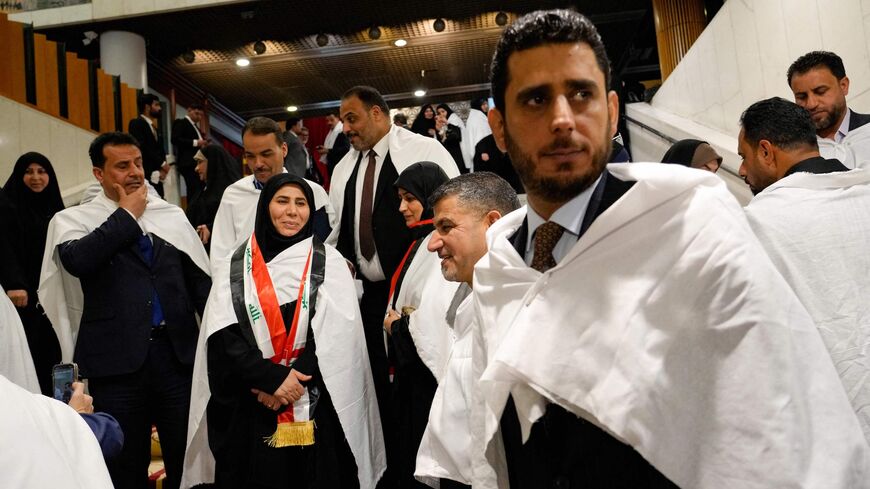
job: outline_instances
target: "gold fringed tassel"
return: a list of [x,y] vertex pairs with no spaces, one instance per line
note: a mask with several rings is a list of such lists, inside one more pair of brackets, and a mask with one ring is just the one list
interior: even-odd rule
[[314,436],[314,421],[310,421],[279,423],[274,434],[264,439],[265,443],[270,447],[277,448],[292,446],[308,446],[313,445],[315,441]]

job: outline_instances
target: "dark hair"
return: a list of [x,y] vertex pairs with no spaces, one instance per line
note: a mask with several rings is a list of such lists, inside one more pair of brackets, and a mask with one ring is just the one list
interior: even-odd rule
[[196,102],[194,103],[189,104],[187,109],[188,111],[195,110],[204,110],[204,106],[202,103]]
[[429,206],[433,208],[440,200],[452,196],[456,196],[462,206],[472,208],[483,214],[495,209],[503,216],[519,208],[520,204],[516,192],[506,180],[491,172],[475,172],[461,175],[450,180],[438,187],[429,197]]
[[485,103],[488,103],[488,99],[484,97],[480,97],[482,98],[476,98],[471,100],[470,103],[470,108],[473,109],[481,110],[481,106]]
[[88,151],[93,167],[103,168],[105,164],[106,159],[103,151],[105,146],[121,146],[132,145],[139,148],[140,144],[132,135],[122,132],[108,132],[98,135],[91,143]]
[[396,123],[407,124],[407,118],[406,114],[399,112],[393,116],[393,122]]
[[286,120],[286,127],[288,130],[292,127],[298,123],[303,119],[296,117],[292,117]]
[[449,105],[442,103],[443,104],[438,104],[435,108],[436,115],[438,109],[444,109],[446,112],[448,117],[453,114],[453,110]]
[[790,87],[793,76],[797,74],[803,74],[813,69],[821,67],[825,67],[834,75],[837,80],[840,80],[846,76],[844,65],[842,60],[836,53],[825,51],[812,51],[800,57],[791,64],[787,72],[787,80]]
[[283,132],[277,122],[269,118],[263,117],[255,117],[248,120],[242,131],[242,139],[247,132],[260,136],[270,134],[274,135],[279,146],[284,143]]
[[139,113],[143,113],[143,106],[150,105],[154,102],[160,100],[156,95],[147,93],[142,93],[144,94],[139,95],[137,99]]
[[370,110],[374,105],[380,107],[381,111],[388,114],[389,112],[389,106],[379,91],[373,87],[361,85],[359,86],[355,86],[349,89],[342,95],[341,99],[344,100],[353,97],[358,98],[363,104],[366,110]]
[[513,53],[549,44],[562,44],[585,43],[594,51],[597,63],[605,78],[605,89],[609,89],[611,81],[610,64],[606,51],[599,34],[593,23],[588,18],[572,10],[559,9],[535,11],[523,16],[505,29],[498,43],[492,60],[490,77],[492,94],[496,108],[504,113],[505,107],[505,93],[510,77],[508,70],[508,60]]
[[815,126],[809,112],[794,103],[779,97],[773,97],[753,104],[742,113],[740,120],[744,133],[744,140],[754,147],[762,140],[768,140],[772,144],[782,149],[789,150],[803,146],[818,147],[816,132]]

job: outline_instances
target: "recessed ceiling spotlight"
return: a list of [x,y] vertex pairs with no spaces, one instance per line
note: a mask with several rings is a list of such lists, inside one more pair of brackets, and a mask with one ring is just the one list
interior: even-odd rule
[[247,58],[240,58],[236,59],[235,64],[240,67],[246,67],[250,65],[250,60]]
[[505,26],[508,22],[508,16],[505,12],[501,11],[496,14],[495,20],[496,24],[500,26]]
[[426,95],[426,90],[422,89],[418,89],[414,91],[414,95],[417,97],[422,97]]
[[266,47],[265,43],[260,40],[258,40],[258,41],[254,43],[253,48],[254,52],[258,55],[263,55],[266,51]]
[[319,47],[324,47],[329,43],[329,39],[327,35],[321,33],[317,35],[315,39],[316,43]]
[[407,41],[404,39],[398,39],[394,41],[394,45],[398,47],[403,47],[407,45]]
[[195,52],[191,50],[188,50],[182,54],[182,58],[185,62],[190,64],[194,63],[194,62],[196,58]]
[[381,31],[379,27],[375,26],[371,28],[370,28],[368,32],[370,39],[374,40],[378,40],[381,36]]
[[294,112],[298,111],[298,107],[294,105],[291,105],[285,108],[289,112]]
[[433,28],[436,32],[440,32],[444,31],[446,27],[446,23],[444,19],[442,18],[437,18],[433,23]]

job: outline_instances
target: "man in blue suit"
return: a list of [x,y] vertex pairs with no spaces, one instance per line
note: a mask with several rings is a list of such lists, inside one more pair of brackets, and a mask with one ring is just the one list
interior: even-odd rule
[[[178,488],[183,462],[193,362],[198,333],[195,311],[202,315],[211,283],[208,273],[208,260],[199,240],[180,209],[159,199],[149,198],[144,179],[142,155],[136,140],[124,132],[98,135],[89,148],[94,173],[104,191],[91,202],[71,208],[55,217],[49,230],[47,274],[42,286],[46,303],[67,304],[69,315],[48,313],[64,340],[64,358],[67,362],[71,350],[83,376],[89,379],[89,391],[99,402],[97,408],[117,418],[127,441],[119,457],[109,467],[116,488],[146,488],[149,459],[151,424],[157,425],[167,474],[165,488]],[[52,283],[55,276],[63,277],[61,291]],[[70,291],[70,283],[80,285],[80,290]],[[80,307],[69,307],[80,300]],[[78,321],[75,310],[82,311]]]

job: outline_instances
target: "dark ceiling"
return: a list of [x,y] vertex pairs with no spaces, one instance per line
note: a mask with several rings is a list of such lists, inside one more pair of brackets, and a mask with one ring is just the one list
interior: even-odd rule
[[[98,47],[81,45],[84,31],[126,30],[141,34],[148,43],[149,81],[156,89],[176,87],[181,104],[207,94],[243,118],[259,115],[285,118],[287,105],[297,105],[300,117],[321,114],[335,105],[345,89],[360,83],[377,87],[395,107],[418,105],[424,101],[456,101],[488,93],[488,64],[502,28],[495,22],[496,12],[506,11],[513,20],[516,15],[543,8],[572,7],[589,16],[598,27],[606,45],[617,80],[634,81],[659,78],[651,0],[565,1],[542,0],[390,1],[383,0],[351,1],[322,0],[309,2],[262,0],[184,11],[42,30],[50,39],[67,43],[68,48],[87,57],[98,58]],[[436,33],[432,21],[440,17],[446,19],[446,30]],[[266,46],[266,53],[255,56],[252,43],[262,40]],[[328,35],[329,44],[319,48],[314,37],[320,32]],[[233,63],[240,56],[250,57],[251,65],[242,69]],[[373,41],[367,33],[372,26],[380,26],[381,38]],[[411,92],[422,86],[430,91],[424,99],[414,97]],[[184,62],[182,54],[191,50],[196,54],[193,63]],[[393,41],[400,38],[408,40],[406,47],[394,47]]]

